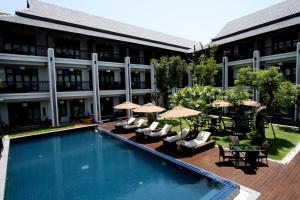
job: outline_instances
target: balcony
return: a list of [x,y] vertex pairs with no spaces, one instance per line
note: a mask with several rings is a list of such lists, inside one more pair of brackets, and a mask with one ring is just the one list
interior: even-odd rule
[[0,83],[0,93],[20,93],[39,92],[49,92],[49,82],[47,81],[30,82],[22,81],[6,81]]
[[124,58],[121,58],[119,54],[116,54],[108,52],[99,52],[97,53],[98,55],[98,59],[99,61],[112,62],[118,62],[122,63],[124,62]]
[[295,41],[291,41],[276,43],[272,45],[268,46],[266,46],[261,52],[261,56],[265,56],[279,54],[292,52],[296,51],[297,41],[298,40],[293,40]]
[[1,43],[0,44],[0,53],[17,54],[25,55],[42,56],[47,56],[47,47],[45,46],[29,45],[10,43],[3,42]]
[[132,89],[151,89],[151,83],[149,82],[132,82],[131,85]]
[[145,62],[145,58],[143,57],[130,57],[130,62],[133,64],[147,64]]
[[99,87],[101,91],[102,90],[125,90],[125,86],[124,83],[118,82],[108,82],[106,83],[101,83]]
[[75,59],[79,59],[90,60],[88,51],[81,50],[77,49],[65,48],[56,47],[55,50],[55,56],[59,58],[66,58]]
[[71,91],[91,91],[92,89],[92,82],[86,81],[82,81],[84,82],[57,82],[57,90],[58,92]]

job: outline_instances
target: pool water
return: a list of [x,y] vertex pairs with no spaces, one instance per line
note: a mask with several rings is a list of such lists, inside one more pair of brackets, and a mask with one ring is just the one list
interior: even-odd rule
[[62,199],[75,200],[83,199],[91,200],[95,199],[108,200],[142,200],[185,199],[194,200],[216,198],[217,193],[224,188],[224,184],[189,170],[122,141],[104,133],[97,133],[93,130],[88,130],[66,134],[59,136],[45,137],[38,139],[29,138],[27,141],[11,141],[5,192],[5,199],[10,200],[31,200]]

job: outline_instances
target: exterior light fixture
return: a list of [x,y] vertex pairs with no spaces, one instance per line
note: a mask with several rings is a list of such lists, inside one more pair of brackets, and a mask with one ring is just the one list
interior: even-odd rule
[[23,66],[19,68],[21,69],[19,70],[25,70],[27,68]]
[[28,105],[28,103],[24,102],[23,104],[22,102],[22,107],[27,107]]
[[64,104],[64,101],[62,100],[58,103],[63,104]]
[[80,99],[79,102],[82,103],[85,101],[82,99]]
[[109,69],[106,70],[107,74],[108,73],[112,71]]

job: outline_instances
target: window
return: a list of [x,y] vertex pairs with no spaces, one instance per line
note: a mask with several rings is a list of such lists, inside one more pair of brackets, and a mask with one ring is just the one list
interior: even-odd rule
[[57,69],[57,85],[58,91],[75,91],[82,90],[82,75],[81,70],[67,69]]
[[59,106],[59,116],[61,117],[65,117],[68,115],[67,102],[65,100],[61,100],[58,102],[59,104],[58,108]]

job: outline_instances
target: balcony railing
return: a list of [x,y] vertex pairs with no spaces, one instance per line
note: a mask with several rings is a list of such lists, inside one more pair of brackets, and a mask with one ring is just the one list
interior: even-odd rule
[[49,90],[49,82],[47,81],[30,82],[22,81],[6,81],[4,82],[0,82],[0,93],[19,93],[38,92],[48,92]]
[[100,90],[124,90],[125,88],[125,84],[120,82],[108,82],[106,83],[100,83],[100,87],[99,85]]
[[108,52],[98,52],[98,59],[99,61],[114,62],[122,62],[122,63],[124,62],[124,58],[121,58],[119,54],[116,54]]
[[92,89],[92,87],[91,82],[87,81],[83,81],[85,82],[57,82],[57,90],[58,92],[69,91],[91,91]]
[[65,48],[56,47],[55,50],[55,56],[61,58],[79,59],[83,59],[87,60],[89,59],[89,55],[88,51],[81,50],[77,49]]
[[43,56],[47,56],[47,48],[46,46],[28,45],[12,43],[2,42],[0,44],[0,51],[1,53],[18,54],[26,55]]
[[275,55],[276,54],[287,53],[291,52],[296,51],[297,41],[286,41],[288,42],[284,42],[273,44],[274,45],[266,46],[261,52],[261,56]]
[[145,64],[145,58],[143,57],[130,57],[130,62],[133,64]]
[[131,85],[132,89],[151,89],[151,83],[147,82],[132,82]]

